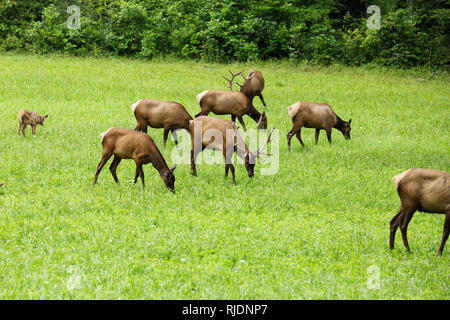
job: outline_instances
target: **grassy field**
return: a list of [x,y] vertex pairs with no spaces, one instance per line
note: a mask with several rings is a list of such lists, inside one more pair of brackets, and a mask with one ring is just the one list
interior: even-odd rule
[[[450,171],[450,95],[448,74],[422,83],[414,73],[384,70],[265,63],[254,65],[225,65],[190,62],[144,61],[134,60],[0,55],[0,178],[5,184],[0,190],[0,298],[65,299],[130,299],[448,299],[450,295],[450,241],[440,259],[435,257],[442,235],[444,216],[416,213],[408,229],[411,254],[406,253],[398,231],[395,250],[388,251],[389,222],[399,208],[399,200],[391,180],[393,176],[411,167],[422,167]],[[199,178],[192,178],[188,164],[179,164],[176,172],[175,194],[169,193],[152,165],[145,166],[147,190],[129,182],[134,176],[134,161],[123,161],[117,170],[121,185],[115,184],[106,165],[94,189],[91,184],[101,154],[100,133],[113,126],[134,128],[136,123],[129,106],[143,97],[181,102],[193,116],[200,110],[195,95],[206,89],[226,89],[222,76],[229,66],[235,71],[257,69],[262,71],[266,80],[265,96],[269,126],[280,129],[279,173],[272,175],[260,175],[261,164],[256,164],[256,176],[250,180],[243,165],[236,165],[237,187],[223,178],[223,165],[197,165]],[[286,136],[292,125],[285,108],[298,100],[329,103],[343,120],[352,119],[352,139],[347,142],[339,131],[333,131],[333,145],[329,146],[323,131],[318,146],[313,144],[314,130],[305,128],[302,133],[307,148],[303,151],[295,137],[292,141],[292,153],[287,153]],[[51,116],[33,139],[28,127],[26,138],[17,136],[17,111],[27,109]],[[172,141],[162,150],[162,130],[150,129],[150,133],[171,167]],[[375,271],[379,270],[379,288],[370,285]],[[255,128],[256,124],[246,116],[247,128]],[[263,111],[262,103],[256,97],[254,106]]]

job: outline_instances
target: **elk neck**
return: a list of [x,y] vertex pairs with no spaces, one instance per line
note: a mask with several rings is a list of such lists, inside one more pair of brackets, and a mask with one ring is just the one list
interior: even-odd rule
[[344,128],[345,121],[344,121],[339,117],[336,114],[336,124],[334,125],[334,129],[335,128],[341,131],[342,132]]
[[251,104],[250,106],[248,115],[256,122],[258,122],[260,119],[262,114]]
[[154,152],[150,152],[152,165],[154,166],[157,171],[161,174],[171,171],[170,170],[168,166],[160,152],[156,147],[155,150],[152,151]]

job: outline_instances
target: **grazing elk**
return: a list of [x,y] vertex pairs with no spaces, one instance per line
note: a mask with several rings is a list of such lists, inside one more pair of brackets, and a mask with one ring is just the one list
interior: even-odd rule
[[208,90],[196,95],[201,108],[201,112],[195,116],[196,118],[200,116],[206,116],[211,112],[212,112],[218,115],[222,115],[231,114],[232,121],[235,122],[236,117],[242,125],[244,130],[246,130],[244,121],[243,120],[243,115],[249,115],[258,125],[258,129],[267,129],[267,119],[265,112],[261,113],[255,108],[247,97],[243,93],[235,91],[224,91]]
[[174,187],[175,177],[173,173],[176,167],[176,165],[171,169],[169,169],[163,157],[151,137],[144,133],[126,129],[113,127],[101,134],[101,140],[103,148],[102,158],[97,168],[93,183],[93,187],[96,183],[99,175],[106,162],[114,155],[113,161],[109,168],[112,175],[116,183],[120,183],[115,172],[122,159],[134,159],[136,166],[136,172],[134,182],[135,184],[140,175],[142,185],[145,189],[144,176],[142,166],[151,162],[160,175],[166,186],[170,191],[174,192]]
[[[262,92],[264,88],[264,79],[261,72],[257,70],[253,70],[248,73],[247,77],[241,76],[244,78],[244,82],[241,86],[239,83],[235,82],[240,88],[240,92],[244,93],[252,103],[255,96],[258,96],[265,107],[267,107],[263,97]],[[234,74],[229,70],[232,75]],[[229,81],[233,81],[228,79],[227,79]]]
[[350,139],[351,123],[351,118],[347,123],[338,117],[329,105],[316,103],[304,102],[298,102],[288,107],[288,111],[293,123],[293,127],[287,135],[287,141],[289,152],[292,137],[295,135],[303,147],[305,147],[301,137],[301,131],[302,127],[311,128],[315,128],[315,143],[318,143],[319,134],[321,129],[326,131],[329,143],[331,144],[331,133],[333,128],[340,130],[346,139]]
[[442,241],[440,246],[437,252],[437,256],[441,255],[450,231],[450,173],[437,170],[414,168],[406,171],[392,178],[394,182],[401,201],[401,208],[395,216],[390,222],[390,242],[389,246],[391,250],[394,248],[395,236],[397,228],[400,227],[402,234],[403,242],[408,253],[410,250],[407,238],[407,227],[417,209],[421,212],[445,214],[445,218]]
[[[232,157],[235,152],[244,162],[247,171],[250,178],[254,176],[254,168],[257,160],[262,154],[267,155],[271,155],[262,151],[270,141],[270,138],[274,128],[270,132],[266,142],[257,152],[252,152],[247,146],[243,138],[239,133],[235,123],[229,120],[205,116],[201,116],[190,122],[189,130],[190,132],[192,145],[191,156],[191,168],[193,176],[197,176],[195,161],[199,153],[206,148],[222,151],[225,158],[225,177],[229,176],[227,171],[231,170],[234,185],[236,184],[235,177],[235,169],[232,163]],[[213,133],[220,133],[221,139],[216,141],[217,136]]]
[[36,129],[37,125],[39,125],[43,126],[44,122],[44,120],[49,116],[47,115],[43,116],[39,116],[37,113],[28,111],[26,110],[21,110],[18,114],[19,125],[18,134],[19,136],[21,130],[23,135],[25,138],[25,130],[27,126],[27,125],[31,125],[33,137],[34,136],[35,138],[36,134]]
[[164,128],[164,132],[163,136],[164,140],[164,147],[165,147],[169,132],[171,131],[176,145],[178,145],[178,140],[175,129],[184,129],[189,131],[189,121],[193,119],[186,110],[184,106],[176,102],[162,101],[147,99],[142,99],[131,106],[137,122],[136,131],[141,131],[147,133],[147,127],[149,126],[153,128]]

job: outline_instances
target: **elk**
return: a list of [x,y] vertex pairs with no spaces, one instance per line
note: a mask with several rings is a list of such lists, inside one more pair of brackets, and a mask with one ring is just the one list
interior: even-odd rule
[[102,157],[97,167],[96,173],[92,184],[95,186],[99,175],[103,167],[114,154],[114,158],[109,169],[116,183],[120,183],[115,172],[122,159],[134,159],[136,166],[136,172],[134,181],[135,185],[139,176],[140,176],[143,188],[145,188],[144,175],[142,167],[145,164],[152,163],[155,168],[159,173],[166,186],[170,191],[174,192],[175,177],[173,173],[176,167],[169,169],[159,150],[151,137],[144,133],[127,129],[114,127],[101,134],[101,141],[103,148]]
[[[190,131],[192,147],[191,154],[191,167],[192,175],[197,176],[196,166],[195,162],[198,154],[206,148],[222,151],[225,160],[225,178],[227,178],[229,170],[231,170],[234,185],[236,185],[235,176],[235,169],[232,163],[232,157],[235,152],[244,162],[249,178],[254,177],[254,169],[257,158],[261,159],[260,155],[271,155],[263,152],[270,140],[274,127],[270,132],[266,142],[258,151],[253,152],[249,149],[241,135],[239,133],[235,123],[229,120],[204,116],[200,116],[194,120],[190,121],[189,131]],[[213,133],[220,133],[221,140],[215,138],[219,137]]]
[[43,116],[39,116],[37,113],[28,111],[26,110],[21,110],[18,114],[19,125],[18,134],[19,136],[21,130],[23,135],[25,138],[25,130],[27,126],[27,125],[31,125],[33,137],[34,136],[35,138],[36,134],[36,129],[37,125],[39,125],[43,126],[44,122],[44,120],[49,116],[47,115]]
[[328,141],[331,145],[331,133],[333,128],[340,130],[346,139],[350,140],[351,123],[351,119],[347,122],[338,117],[329,105],[316,103],[304,102],[296,102],[296,103],[288,107],[288,111],[293,123],[293,127],[287,135],[288,150],[290,151],[291,138],[295,135],[303,147],[305,147],[301,137],[301,131],[302,127],[311,128],[315,128],[315,142],[317,145],[318,142],[320,130],[325,130],[327,135]]
[[264,88],[264,79],[261,72],[257,70],[253,70],[248,73],[247,77],[241,76],[244,78],[244,82],[241,86],[239,83],[235,82],[240,88],[240,92],[244,93],[252,103],[255,96],[258,96],[265,107],[267,107],[263,97],[262,92]]
[[243,115],[249,115],[258,125],[258,129],[267,129],[267,119],[265,112],[261,113],[255,108],[247,97],[242,92],[232,91],[224,91],[208,90],[196,95],[202,111],[194,117],[205,116],[212,112],[218,115],[222,115],[231,114],[231,118],[234,123],[237,117],[239,121],[242,125],[244,130],[246,130],[245,124],[243,120]]
[[184,106],[176,102],[152,100],[150,99],[141,99],[131,106],[133,112],[137,121],[136,131],[141,131],[147,133],[148,126],[155,128],[164,128],[163,139],[165,148],[169,132],[171,132],[176,145],[178,145],[178,140],[176,132],[177,129],[184,129],[189,132],[189,122],[192,118],[187,111]]
[[392,250],[394,246],[396,230],[400,227],[405,248],[407,252],[410,252],[407,236],[407,229],[415,211],[445,214],[445,219],[442,240],[436,255],[441,255],[450,231],[450,173],[442,171],[430,169],[412,168],[392,178],[401,201],[401,207],[398,212],[390,222],[390,241],[389,248]]

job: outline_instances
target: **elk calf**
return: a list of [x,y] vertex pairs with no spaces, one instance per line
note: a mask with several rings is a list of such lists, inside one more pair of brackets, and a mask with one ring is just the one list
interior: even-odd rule
[[131,106],[137,122],[136,131],[141,131],[147,133],[147,127],[149,126],[153,128],[164,128],[163,138],[165,147],[169,132],[171,131],[176,145],[179,144],[175,130],[182,129],[189,131],[189,121],[193,119],[186,110],[184,106],[176,102],[162,101],[147,99],[142,99]]
[[401,208],[395,216],[390,222],[390,241],[389,248],[392,250],[394,246],[396,230],[399,226],[402,233],[403,243],[409,253],[410,250],[407,238],[407,227],[417,209],[421,212],[446,214],[445,219],[442,239],[441,244],[437,252],[437,256],[441,255],[450,231],[450,174],[439,170],[412,168],[396,176],[392,179],[394,182],[401,201]]
[[249,115],[258,125],[258,129],[267,129],[267,119],[265,112],[261,113],[253,106],[248,98],[242,92],[232,91],[224,91],[208,90],[196,95],[201,108],[201,112],[195,116],[196,118],[200,116],[206,116],[211,112],[212,112],[218,115],[223,115],[230,114],[234,123],[237,117],[239,121],[242,125],[244,130],[246,130],[244,121],[243,120],[243,115]]
[[[244,162],[247,171],[250,178],[254,176],[254,168],[257,160],[261,154],[270,155],[262,152],[266,146],[270,142],[270,138],[274,128],[270,132],[267,141],[258,151],[254,152],[250,151],[244,140],[239,133],[235,123],[229,120],[204,116],[200,116],[194,120],[190,121],[189,131],[190,131],[192,145],[191,156],[191,168],[193,176],[197,176],[196,168],[195,164],[198,154],[206,148],[222,151],[225,161],[225,177],[229,176],[227,171],[231,170],[234,185],[236,184],[235,177],[235,169],[232,163],[232,157],[235,152]],[[220,135],[215,135],[216,132]]]
[[18,134],[19,136],[21,130],[23,135],[25,138],[25,130],[27,126],[27,125],[31,125],[32,132],[33,136],[36,136],[36,129],[37,125],[39,125],[43,126],[44,122],[44,120],[49,116],[47,115],[43,116],[39,116],[37,113],[28,111],[26,110],[21,110],[18,114],[19,125]]
[[114,155],[113,161],[109,168],[112,175],[117,184],[119,181],[116,174],[116,170],[122,159],[134,159],[136,166],[136,172],[134,182],[135,184],[140,175],[142,186],[145,187],[144,178],[144,173],[142,167],[145,164],[152,163],[155,168],[159,173],[166,186],[170,191],[174,192],[175,177],[173,173],[176,167],[176,165],[171,169],[169,169],[159,150],[151,137],[144,133],[122,128],[111,128],[100,135],[103,148],[103,152],[101,160],[97,168],[93,183],[93,187],[96,183],[99,175],[103,167],[110,158]]
[[292,119],[293,127],[287,135],[287,141],[289,152],[292,138],[294,134],[304,148],[304,144],[301,137],[301,131],[302,127],[311,128],[315,128],[315,142],[317,145],[319,136],[320,130],[326,130],[328,140],[331,145],[331,133],[333,128],[340,130],[346,139],[350,139],[351,123],[351,118],[347,123],[338,117],[329,105],[316,103],[304,102],[298,102],[288,107],[288,113]]

